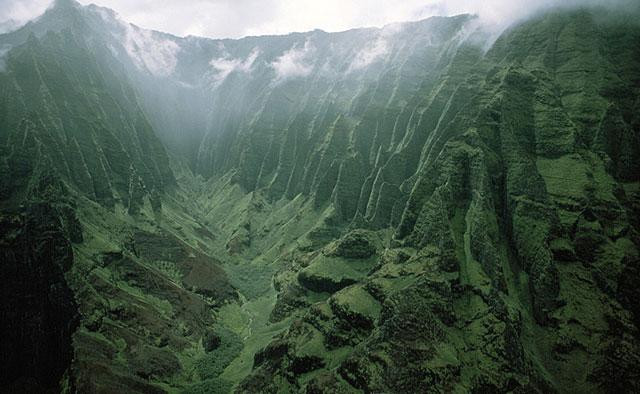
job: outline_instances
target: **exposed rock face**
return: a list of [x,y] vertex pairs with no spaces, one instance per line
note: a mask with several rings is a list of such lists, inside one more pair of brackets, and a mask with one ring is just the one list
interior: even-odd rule
[[[187,246],[178,239],[168,234],[159,233],[159,234],[138,231],[133,234],[133,242],[129,247],[137,256],[149,261],[159,261],[172,262],[181,276],[182,285],[194,292],[213,299],[220,303],[238,296],[229,282],[225,271],[219,266],[219,262],[212,258]],[[139,279],[145,281],[147,273],[140,273]],[[146,287],[154,287],[151,283]],[[126,279],[131,282],[130,278]]]

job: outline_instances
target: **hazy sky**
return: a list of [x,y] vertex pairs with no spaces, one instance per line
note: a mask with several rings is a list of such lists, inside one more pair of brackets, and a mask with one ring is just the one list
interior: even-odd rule
[[[583,3],[616,3],[633,0],[439,0],[79,0],[84,4],[92,3],[114,9],[125,20],[143,27],[172,33],[180,36],[195,35],[217,38],[270,34],[282,34],[294,31],[306,31],[318,28],[328,31],[336,31],[365,26],[380,26],[391,22],[417,20],[436,15],[450,15],[468,12],[478,14],[490,22],[507,23],[544,7],[556,4]],[[8,20],[24,22],[42,13],[53,0],[0,0],[0,30],[6,29]]]

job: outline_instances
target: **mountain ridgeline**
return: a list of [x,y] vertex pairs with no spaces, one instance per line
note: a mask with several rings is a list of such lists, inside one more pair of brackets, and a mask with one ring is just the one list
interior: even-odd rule
[[640,27],[637,9],[578,8],[546,11],[496,34],[475,16],[461,15],[331,33],[320,31],[238,39],[181,38],[127,24],[109,9],[58,0],[41,17],[0,38],[0,255],[3,267],[0,384],[11,392],[253,393],[562,392],[640,392],[640,159]]

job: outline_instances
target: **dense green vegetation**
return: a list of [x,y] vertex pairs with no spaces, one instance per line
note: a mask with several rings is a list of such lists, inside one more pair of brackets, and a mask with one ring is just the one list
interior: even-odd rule
[[[588,8],[547,12],[508,28],[496,40],[475,17],[464,15],[340,33],[313,32],[235,40],[180,38],[127,25],[106,9],[60,0],[41,18],[0,37],[0,46],[8,47],[0,74],[0,258],[3,269],[0,384],[10,391],[244,393],[463,392],[640,392],[640,292],[640,27],[637,13]],[[279,68],[285,55],[298,62],[295,73]]]

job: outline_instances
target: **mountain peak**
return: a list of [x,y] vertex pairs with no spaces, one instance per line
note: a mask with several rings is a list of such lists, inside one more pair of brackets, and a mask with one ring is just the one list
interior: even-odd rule
[[82,8],[81,4],[74,0],[54,0],[50,7],[46,10],[45,15],[55,15],[59,17],[69,15],[74,15]]
[[77,1],[73,0],[54,0],[54,1],[51,8],[65,8],[72,7],[76,8],[80,6],[80,5]]
[[39,35],[47,31],[47,30],[58,31],[73,27],[84,27],[84,22],[81,14],[82,8],[81,4],[74,0],[54,0],[54,1],[41,18],[36,21]]

